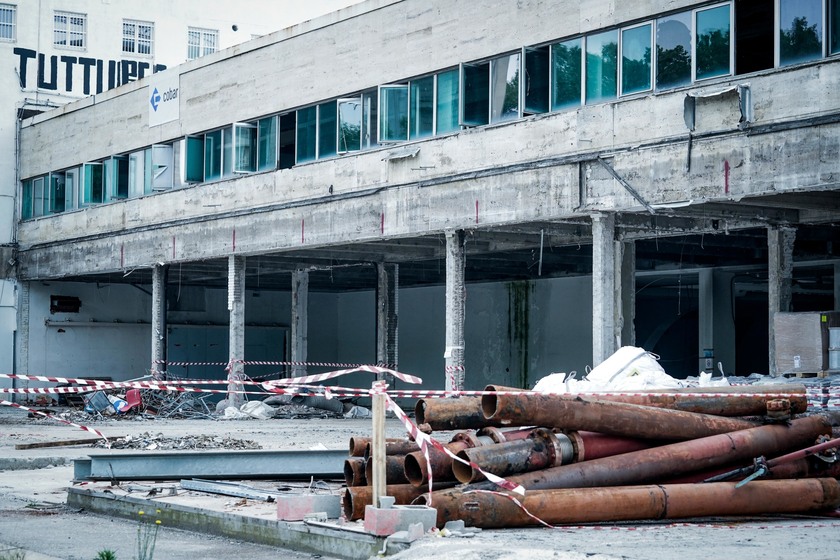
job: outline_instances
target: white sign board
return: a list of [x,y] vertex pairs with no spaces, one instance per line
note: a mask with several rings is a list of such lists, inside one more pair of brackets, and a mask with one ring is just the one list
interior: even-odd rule
[[170,71],[156,74],[149,77],[148,95],[147,99],[149,115],[149,128],[168,122],[179,119],[180,93],[180,73]]

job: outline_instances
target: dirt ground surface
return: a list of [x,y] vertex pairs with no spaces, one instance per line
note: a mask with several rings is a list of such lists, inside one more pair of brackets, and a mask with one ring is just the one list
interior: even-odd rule
[[[840,547],[840,519],[802,516],[768,517],[755,518],[706,519],[683,523],[606,524],[580,527],[485,530],[471,536],[426,536],[415,542],[410,549],[391,557],[400,560],[417,560],[435,557],[469,560],[507,560],[532,558],[581,559],[620,559],[678,558],[685,560],[716,558],[738,558],[787,559],[793,554],[804,559],[836,558]],[[131,452],[138,450],[107,450],[84,445],[15,450],[16,444],[88,438],[91,434],[49,419],[28,419],[26,411],[0,406],[0,476],[0,559],[19,549],[25,552],[25,560],[91,560],[104,549],[115,551],[117,560],[137,558],[138,522],[80,512],[66,506],[67,487],[72,485],[73,471],[72,460],[93,454]],[[127,435],[160,434],[159,438],[214,437],[256,441],[265,450],[303,450],[319,447],[346,450],[350,435],[370,435],[370,420],[320,417],[258,420],[186,420],[151,418],[89,419],[84,423],[103,432],[109,439]],[[295,559],[329,557],[259,545],[180,530],[162,523],[156,539],[155,558],[176,560],[200,558]],[[263,517],[274,516],[273,505],[252,501],[244,505],[236,499],[196,493],[181,497],[196,506]],[[396,420],[388,419],[387,437],[399,437],[405,434]]]

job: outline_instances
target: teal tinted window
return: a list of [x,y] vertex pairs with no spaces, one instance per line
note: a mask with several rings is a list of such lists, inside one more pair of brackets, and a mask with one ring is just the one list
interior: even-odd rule
[[552,83],[551,102],[551,110],[557,110],[579,106],[581,102],[582,58],[581,47],[581,39],[578,38],[551,45]]
[[65,211],[65,191],[66,193],[65,177],[63,173],[51,173],[49,177],[50,183],[49,206],[49,213],[59,213]]
[[652,59],[651,38],[651,23],[640,26],[621,30],[621,49],[622,55],[621,74],[622,94],[629,94],[651,90]]
[[779,9],[779,61],[781,66],[814,60],[822,57],[822,0],[780,0]]
[[[202,182],[204,179],[204,137],[192,137],[188,136],[185,140],[185,155],[186,159],[185,166],[185,180],[188,182]],[[138,187],[137,192],[143,192]]]
[[829,20],[829,50],[830,54],[835,54],[840,53],[840,0],[829,0],[828,6]]
[[83,193],[82,202],[84,205],[103,202],[104,194],[103,165],[100,163],[88,163],[83,166]]
[[337,103],[332,101],[318,105],[318,159],[336,155],[337,151],[336,147],[337,137]]
[[586,37],[586,103],[593,103],[615,99],[617,95],[617,82],[618,30],[612,30]]
[[300,163],[316,159],[317,115],[317,107],[313,106],[297,110],[296,130],[297,128],[296,143],[296,152],[297,156],[296,161]]
[[234,140],[233,153],[233,171],[238,173],[251,172],[256,171],[257,149],[257,126],[253,124],[248,123],[244,124],[235,124],[233,127]]
[[463,124],[467,126],[475,126],[487,124],[489,120],[490,84],[489,62],[478,64],[462,64],[462,114]]
[[40,177],[33,180],[33,217],[43,216],[48,210],[48,206],[47,208],[49,198],[45,183],[46,179],[44,177]]
[[549,47],[525,48],[525,73],[523,79],[524,112],[531,114],[548,112],[549,108],[550,82],[550,51]]
[[408,85],[395,85],[393,86],[382,86],[379,91],[379,141],[386,142],[404,141],[408,139]]
[[444,134],[453,131],[459,130],[459,74],[458,70],[452,70],[446,72],[438,73],[437,78],[436,125],[435,134]]
[[258,121],[258,154],[257,169],[261,171],[276,169],[277,164],[278,139],[277,130],[277,117],[268,117]]
[[233,170],[233,131],[231,126],[222,130],[222,173],[223,177],[227,177],[231,175]]
[[695,78],[698,80],[730,74],[730,5],[725,5],[703,10],[696,11],[696,73]]
[[338,151],[341,153],[360,150],[362,146],[362,98],[344,98],[338,101],[339,128],[338,133]]
[[204,140],[204,180],[209,181],[221,178],[222,174],[222,131],[218,130],[205,134]]
[[21,219],[25,220],[33,217],[33,181],[31,180],[22,181],[21,213]]
[[520,53],[495,59],[490,62],[491,97],[490,116],[490,122],[502,122],[518,118],[520,101],[519,85],[520,69]]
[[657,20],[656,37],[657,60],[656,65],[656,88],[661,90],[691,84],[691,12],[685,12]]
[[434,76],[427,77],[411,81],[409,85],[409,113],[410,117],[409,124],[409,138],[413,139],[431,136],[434,130]]

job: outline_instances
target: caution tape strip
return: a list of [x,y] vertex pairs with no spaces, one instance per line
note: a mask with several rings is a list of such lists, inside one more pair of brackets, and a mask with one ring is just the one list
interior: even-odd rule
[[270,387],[284,385],[307,384],[315,383],[352,373],[359,372],[366,372],[381,375],[390,375],[407,383],[414,384],[422,384],[422,379],[418,377],[380,366],[364,365],[356,367],[301,377],[275,380],[264,382],[263,385]]
[[106,445],[110,448],[110,442],[106,436],[101,432],[93,428],[79,424],[74,423],[64,419],[29,407],[3,400],[0,400],[0,405],[9,406],[27,411],[31,413],[55,420],[68,425],[79,428],[85,431],[92,433],[105,440]]

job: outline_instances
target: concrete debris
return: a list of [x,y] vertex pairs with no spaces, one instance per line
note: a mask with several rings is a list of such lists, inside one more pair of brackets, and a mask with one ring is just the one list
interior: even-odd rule
[[[254,450],[262,449],[261,445],[254,441],[210,435],[199,435],[180,437],[167,437],[159,433],[144,432],[138,435],[119,438],[111,441],[111,449],[173,450],[198,449]],[[105,442],[101,440],[91,446],[97,448],[106,448]]]

